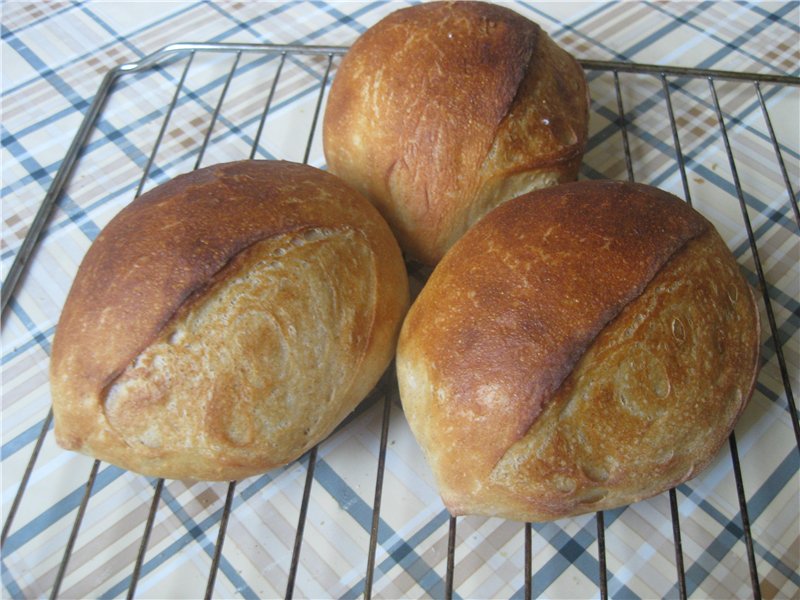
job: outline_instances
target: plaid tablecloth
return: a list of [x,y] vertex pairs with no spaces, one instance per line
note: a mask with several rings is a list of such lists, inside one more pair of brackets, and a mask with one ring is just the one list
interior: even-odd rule
[[[7,517],[49,412],[48,359],[53,332],[73,276],[92,238],[138,192],[198,166],[247,157],[290,159],[324,167],[319,132],[313,131],[314,117],[340,56],[247,52],[178,52],[152,66],[118,76],[4,318],[2,333],[2,511],[7,530],[2,549],[2,595],[17,598],[49,595],[57,578],[62,598],[125,596],[157,482],[99,463],[80,527],[74,527],[94,461],[59,449],[48,431],[12,521]],[[796,204],[800,182],[800,88],[789,85],[586,69],[592,93],[591,137],[581,178],[634,178],[686,197],[717,226],[756,289],[764,323],[761,372],[754,397],[737,427],[735,456],[727,445],[707,472],[676,490],[686,590],[690,597],[750,597],[754,595],[733,461],[739,458],[759,588],[764,597],[797,598],[800,592],[800,460],[789,407],[800,387],[800,236]],[[346,46],[382,16],[405,3],[323,2],[7,2],[2,3],[2,272],[4,278],[106,73],[118,64],[135,62],[173,42],[227,42]],[[163,486],[135,595],[154,598],[203,596],[211,572],[215,572],[214,597],[278,597],[286,592],[309,456],[286,467],[237,483],[218,569],[211,565],[228,485],[169,481]],[[796,3],[671,2],[559,3],[514,2],[507,5],[537,21],[562,45],[581,58],[797,76],[800,69],[800,5]],[[604,553],[599,550],[595,515],[532,526],[532,594],[555,598],[597,598],[600,563],[605,558],[608,594],[616,598],[678,597],[680,591],[670,501],[667,494],[604,515]],[[294,590],[295,597],[356,597],[364,592],[384,404],[380,396],[318,448]],[[389,421],[372,594],[378,598],[439,597],[445,594],[449,521],[395,396],[389,393]],[[520,597],[524,594],[525,544],[523,524],[467,516],[457,520],[453,577],[456,598]],[[266,120],[263,111],[279,66],[282,70]]]

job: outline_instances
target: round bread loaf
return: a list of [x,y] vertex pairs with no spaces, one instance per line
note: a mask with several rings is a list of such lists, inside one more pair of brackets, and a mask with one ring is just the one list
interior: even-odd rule
[[719,452],[750,396],[758,369],[759,318],[754,298],[729,250],[712,225],[686,203],[659,189],[637,184],[586,181],[530,193],[499,206],[467,233],[437,266],[406,317],[398,345],[397,368],[401,397],[407,419],[429,462],[445,504],[452,513],[500,516],[521,521],[542,521],[624,505],[659,493],[696,475]]
[[94,241],[79,269],[60,318],[52,348],[51,381],[56,440],[62,446],[147,475],[178,479],[233,480],[259,473],[294,460],[327,436],[370,391],[393,358],[397,335],[408,304],[408,280],[399,247],[382,217],[368,201],[334,176],[308,166],[278,161],[244,161],[213,166],[180,176],[142,195],[121,211]]
[[435,2],[397,10],[369,29],[352,46],[336,72],[324,116],[323,139],[328,168],[371,199],[390,224],[404,250],[415,259],[433,266],[466,230],[493,207],[524,192],[576,179],[588,135],[588,90],[581,66],[536,24],[508,8],[480,2]]

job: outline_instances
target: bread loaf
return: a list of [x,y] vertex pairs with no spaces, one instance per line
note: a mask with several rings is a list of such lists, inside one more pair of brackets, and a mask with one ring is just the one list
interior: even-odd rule
[[408,280],[399,247],[384,220],[368,201],[334,176],[308,166],[278,161],[243,161],[214,166],[180,176],[142,195],[121,211],[94,241],[79,269],[60,318],[52,348],[51,381],[56,440],[61,445],[143,474],[177,479],[232,480],[259,473],[291,461],[323,439],[369,392],[393,357],[397,334],[408,303]]
[[533,192],[499,206],[467,233],[440,262],[405,318],[398,347],[397,368],[401,397],[407,419],[429,462],[445,504],[453,514],[495,515],[522,521],[542,521],[624,505],[657,494],[692,477],[709,464],[727,438],[751,394],[758,366],[759,318],[754,298],[734,259],[713,226],[687,204],[665,192],[645,185],[586,181]]
[[507,8],[480,2],[434,2],[397,10],[366,31],[352,46],[336,72],[324,116],[323,140],[328,169],[346,180],[373,201],[390,224],[405,252],[419,261],[433,265],[468,228],[493,207],[527,191],[576,179],[588,135],[588,92],[581,66],[536,24]]

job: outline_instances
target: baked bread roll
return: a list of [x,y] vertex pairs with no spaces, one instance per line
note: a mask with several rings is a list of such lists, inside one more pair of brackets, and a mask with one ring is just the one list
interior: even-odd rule
[[52,348],[51,384],[57,443],[142,474],[176,479],[231,480],[246,477],[292,461],[328,435],[369,392],[393,358],[398,331],[408,303],[408,280],[399,247],[384,220],[368,201],[334,176],[308,166],[278,161],[244,161],[213,166],[180,176],[142,195],[121,211],[94,241],[79,269],[60,318]]
[[467,233],[437,266],[407,315],[398,344],[397,369],[401,398],[407,419],[429,462],[445,504],[454,515],[481,514],[523,521],[544,521],[628,504],[661,492],[692,477],[709,464],[727,438],[751,394],[758,368],[759,318],[754,298],[732,255],[710,222],[678,198],[652,187],[630,183],[586,181],[533,192],[499,206]]
[[588,93],[583,71],[574,58],[554,43],[539,26],[508,8],[479,2],[438,2],[413,6],[392,13],[364,33],[352,46],[335,73],[324,116],[323,143],[329,170],[347,181],[374,202],[391,226],[404,250],[413,258],[433,266],[458,237],[495,205],[528,191],[576,179],[588,135]]

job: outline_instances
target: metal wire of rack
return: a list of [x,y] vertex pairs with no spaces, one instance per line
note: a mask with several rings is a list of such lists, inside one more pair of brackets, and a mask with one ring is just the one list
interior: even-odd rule
[[[323,61],[322,74],[318,80],[311,123],[305,140],[303,162],[308,162],[335,62],[347,49],[339,47],[180,43],[169,46],[137,62],[118,66],[106,75],[14,261],[2,289],[2,310],[6,311],[48,225],[49,218],[71,180],[89,140],[116,85],[126,76],[180,62],[182,68],[133,197],[140,195],[151,177],[151,170],[175,110],[195,61],[209,53],[233,55],[233,62],[224,78],[193,167],[201,167],[231,83],[244,56],[258,55],[277,63],[248,157],[256,157],[286,64],[299,56],[312,55]],[[796,450],[800,455],[800,428],[790,373],[759,248],[758,237],[752,225],[730,134],[731,123],[720,103],[718,88],[721,81],[753,86],[794,219],[793,241],[800,239],[800,217],[796,196],[765,98],[764,85],[772,89],[800,85],[800,78],[586,60],[581,63],[589,77],[612,76],[617,115],[612,119],[619,130],[627,180],[636,180],[636,163],[628,132],[633,123],[626,111],[621,75],[651,78],[660,88],[684,198],[689,204],[693,202],[686,158],[681,146],[681,127],[673,109],[672,94],[688,81],[707,81],[709,99],[729,164],[733,184],[768,327],[768,342],[777,362],[786,405],[784,409],[794,431]],[[377,548],[379,544],[388,440],[393,404],[397,403],[396,383],[390,369],[364,405],[369,406],[382,401],[380,435],[366,561],[361,592],[368,599],[375,593]],[[753,598],[762,598],[762,584],[757,565],[757,547],[752,533],[736,435],[732,434],[728,442],[739,507],[739,521],[734,534],[744,542],[749,584]],[[312,493],[318,456],[316,447],[300,460],[306,470],[284,596],[291,599],[296,592],[296,579],[302,553],[309,503]],[[58,597],[69,569],[74,546],[93,495],[100,462],[94,461],[81,496],[63,553],[49,591],[51,598]],[[152,532],[165,487],[165,480],[156,480],[153,487],[149,509],[124,593],[133,599],[145,564]],[[41,421],[41,428],[2,530],[2,548],[6,547],[38,457],[52,424],[52,411]],[[227,524],[236,504],[237,482],[228,483],[205,589],[205,598],[212,598],[224,551]],[[668,492],[672,529],[677,596],[683,599],[691,594],[687,581],[678,494],[674,488]],[[458,518],[449,517],[444,588],[437,591],[447,598],[458,596],[455,576],[459,567],[456,559]],[[595,584],[600,598],[608,598],[609,568],[606,559],[606,520],[603,511],[595,515],[598,566]],[[535,524],[521,524],[524,541],[524,584],[521,595],[528,599],[542,592],[536,586],[537,574],[532,567]],[[426,277],[422,269],[412,263],[410,273],[421,281]]]

